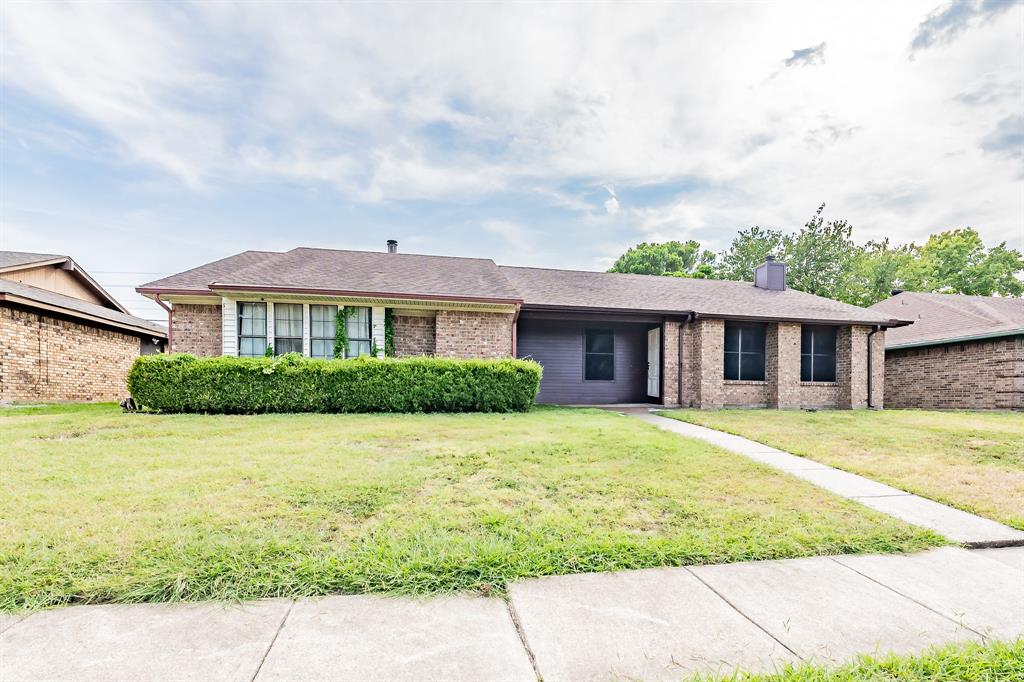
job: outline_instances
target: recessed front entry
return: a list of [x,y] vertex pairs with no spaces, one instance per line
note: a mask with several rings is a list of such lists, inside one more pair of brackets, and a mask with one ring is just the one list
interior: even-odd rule
[[661,341],[660,328],[653,328],[647,331],[647,395],[652,398],[660,398],[661,391],[660,386],[661,346]]

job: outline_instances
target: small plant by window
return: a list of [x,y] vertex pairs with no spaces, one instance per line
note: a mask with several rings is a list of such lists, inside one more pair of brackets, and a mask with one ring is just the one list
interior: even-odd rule
[[266,347],[264,354],[264,357],[273,357],[274,355],[274,348],[273,344],[268,344]]
[[394,334],[393,325],[393,309],[389,308],[385,308],[385,355],[388,357],[394,357],[395,355]]

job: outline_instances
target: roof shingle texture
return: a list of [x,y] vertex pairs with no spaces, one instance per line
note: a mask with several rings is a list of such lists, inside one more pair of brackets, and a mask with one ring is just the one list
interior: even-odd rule
[[487,259],[306,248],[297,248],[284,253],[249,251],[143,285],[141,289],[157,289],[208,293],[218,285],[325,290],[329,291],[523,301],[523,305],[667,312],[696,312],[703,315],[884,324],[892,322],[892,316],[797,291],[769,291],[754,287],[751,283],[595,272],[500,266]]
[[44,262],[67,257],[61,255],[11,251],[0,251],[0,269],[4,269],[12,267],[25,266],[37,263]]
[[148,331],[160,337],[166,337],[166,328],[143,319],[102,306],[79,299],[36,287],[0,278],[0,294],[10,294],[43,304],[61,308],[68,311],[72,314],[81,313],[105,320],[118,325],[125,325]]
[[996,335],[1018,331],[1024,332],[1024,299],[911,292],[903,292],[870,307],[874,311],[914,321],[913,325],[888,331],[886,335],[886,347],[934,343],[974,336]]

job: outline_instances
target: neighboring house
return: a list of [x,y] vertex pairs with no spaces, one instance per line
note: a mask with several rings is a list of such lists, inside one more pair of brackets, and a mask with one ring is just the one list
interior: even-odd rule
[[118,400],[126,396],[125,376],[137,355],[160,351],[166,340],[166,330],[160,326],[131,315],[68,256],[4,251],[0,251],[0,402],[50,400]]
[[351,355],[384,349],[386,319],[391,323],[396,356],[431,355],[462,358],[530,357],[544,366],[539,402],[570,404],[645,402],[704,407],[743,406],[882,407],[884,329],[906,323],[887,315],[785,288],[785,264],[770,261],[758,268],[757,283],[499,266],[487,259],[400,254],[392,240],[387,253],[301,248],[282,253],[249,251],[141,286],[137,290],[169,309],[172,351],[201,355],[260,356],[272,345],[275,352],[296,351],[315,357],[331,357],[337,306],[355,307],[346,323]]
[[968,409],[1024,409],[1024,299],[907,292],[897,292],[890,298],[875,304],[871,309],[882,314],[912,320],[912,326],[892,330],[886,337],[885,403],[893,407]]

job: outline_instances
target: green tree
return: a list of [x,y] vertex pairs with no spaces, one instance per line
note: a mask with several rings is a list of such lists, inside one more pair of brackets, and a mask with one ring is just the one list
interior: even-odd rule
[[920,247],[913,247],[914,259],[902,270],[903,280],[902,284],[907,290],[946,293],[953,293],[988,296],[994,295],[1009,296],[1021,296],[1024,292],[1024,285],[1020,278],[1024,271],[1024,258],[1020,252],[1006,247],[1005,242],[987,250],[978,232],[972,228],[963,228],[934,234]]
[[782,258],[787,264],[787,282],[792,288],[824,297],[842,300],[849,294],[853,276],[853,271],[859,252],[852,239],[852,226],[845,220],[825,221],[822,214],[826,205],[822,204],[798,233],[784,237]]
[[849,291],[841,300],[860,306],[869,306],[890,296],[893,289],[897,287],[904,288],[903,276],[913,259],[913,245],[891,246],[888,239],[880,241],[870,241],[858,250],[856,259],[852,265],[851,281]]
[[779,256],[783,253],[784,236],[781,231],[754,226],[746,229],[740,230],[728,249],[720,254],[715,265],[715,278],[742,281],[752,281],[754,268],[764,262],[767,255]]
[[691,239],[685,242],[673,241],[661,243],[641,243],[629,249],[616,260],[609,272],[686,277],[695,276],[698,271],[702,274],[708,272],[706,267],[699,271],[700,266],[706,266],[716,258],[712,251],[701,251],[699,242]]

